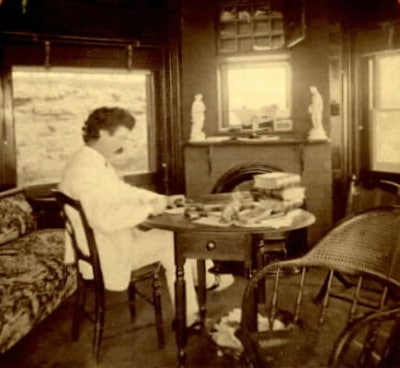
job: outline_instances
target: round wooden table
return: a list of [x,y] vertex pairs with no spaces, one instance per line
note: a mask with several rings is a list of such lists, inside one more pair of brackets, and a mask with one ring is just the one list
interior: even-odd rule
[[[186,334],[186,309],[184,263],[187,258],[193,258],[198,260],[198,292],[200,312],[200,316],[204,322],[206,311],[205,264],[206,258],[221,261],[243,261],[250,275],[253,268],[253,256],[265,239],[272,238],[301,229],[306,229],[315,222],[315,216],[309,212],[298,208],[291,225],[278,228],[272,228],[268,226],[253,227],[237,226],[229,226],[225,227],[200,224],[187,218],[182,214],[164,214],[150,218],[143,223],[144,227],[162,229],[174,232],[174,247],[176,274],[175,286],[176,336],[179,367],[185,367],[186,355],[185,348],[187,339]],[[203,200],[207,202],[218,201],[218,195],[211,195]]]

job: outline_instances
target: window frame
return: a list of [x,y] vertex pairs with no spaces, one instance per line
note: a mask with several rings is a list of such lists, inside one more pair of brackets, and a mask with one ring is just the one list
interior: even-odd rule
[[286,97],[287,105],[285,111],[287,110],[288,114],[287,119],[291,119],[293,111],[292,96],[292,70],[289,53],[279,53],[256,55],[234,56],[221,57],[218,62],[217,76],[218,84],[218,99],[219,113],[218,132],[226,133],[232,130],[234,126],[229,124],[228,78],[227,76],[230,68],[237,68],[241,66],[244,68],[248,68],[254,66],[264,65],[270,67],[283,66],[286,70],[287,77],[286,80]]
[[[13,110],[12,71],[12,66],[65,67],[76,67],[89,68],[146,70],[152,74],[147,83],[151,84],[149,103],[153,110],[147,114],[151,125],[149,139],[155,136],[153,146],[148,148],[155,151],[154,157],[149,157],[149,167],[151,172],[147,174],[134,174],[125,176],[126,181],[154,189],[162,189],[156,187],[159,174],[162,170],[162,159],[164,147],[160,136],[165,128],[165,123],[162,119],[162,113],[161,92],[156,90],[161,84],[163,55],[161,47],[156,45],[140,46],[134,42],[130,44],[129,40],[115,42],[102,40],[98,42],[94,39],[88,40],[68,40],[62,39],[42,40],[33,38],[12,39],[5,39],[0,48],[0,124],[0,189],[7,189],[17,186],[16,148]],[[42,186],[49,186],[47,183]]]
[[386,179],[391,180],[399,180],[400,176],[400,161],[392,164],[389,160],[383,161],[379,159],[380,154],[376,150],[379,137],[374,139],[374,132],[378,130],[377,121],[381,125],[381,120],[375,117],[380,114],[388,114],[395,113],[400,114],[400,107],[382,107],[379,88],[380,81],[379,80],[380,76],[378,64],[381,58],[385,58],[391,55],[400,56],[400,49],[389,50],[367,53],[359,56],[358,61],[358,67],[357,80],[359,85],[357,109],[357,122],[354,139],[357,149],[357,158],[358,169],[362,178]]

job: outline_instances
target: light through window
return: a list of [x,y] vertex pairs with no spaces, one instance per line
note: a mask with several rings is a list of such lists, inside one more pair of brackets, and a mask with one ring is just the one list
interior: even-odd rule
[[252,60],[251,58],[247,60],[240,60],[228,61],[222,64],[220,69],[222,126],[226,128],[238,126],[245,126],[255,122],[258,123],[272,119],[278,119],[289,118],[291,114],[290,87],[290,70],[288,61],[265,60]]
[[15,134],[17,153],[17,177],[18,185],[29,185],[50,182],[58,182],[65,164],[72,153],[82,145],[81,130],[84,121],[93,109],[103,106],[116,106],[126,108],[135,116],[137,122],[122,154],[113,162],[122,175],[151,172],[148,146],[150,137],[148,133],[150,125],[148,79],[150,72],[75,68],[54,68],[48,69],[33,67],[17,67],[12,70]]
[[398,72],[400,69],[400,55],[399,51],[392,51],[385,53],[377,54],[368,58],[368,74],[369,78],[368,99],[368,110],[367,114],[369,137],[370,169],[377,172],[400,173],[400,91],[398,87],[400,84],[400,76]]

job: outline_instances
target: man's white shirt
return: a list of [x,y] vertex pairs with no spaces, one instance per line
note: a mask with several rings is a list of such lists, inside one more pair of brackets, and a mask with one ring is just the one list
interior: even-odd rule
[[[113,167],[105,159],[102,155],[95,150],[85,145],[73,155],[65,168],[63,177],[59,185],[59,189],[66,194],[81,202],[89,222],[94,231],[106,288],[110,290],[123,290],[127,288],[134,263],[134,255],[141,246],[148,246],[148,244],[141,244],[140,240],[142,232],[135,228],[148,217],[152,210],[149,201],[162,196],[156,193],[127,184],[120,178]],[[77,213],[71,209],[67,209],[70,218],[75,230],[79,246],[85,253],[88,249],[82,226]],[[65,257],[65,261],[70,264],[73,260],[73,252],[67,236]],[[84,264],[80,264],[80,269],[85,278],[92,278],[91,268]]]

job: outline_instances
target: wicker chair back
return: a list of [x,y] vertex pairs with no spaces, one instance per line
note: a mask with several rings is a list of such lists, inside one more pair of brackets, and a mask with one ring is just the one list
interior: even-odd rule
[[[386,302],[387,295],[391,291],[393,295],[400,295],[400,280],[397,269],[399,258],[400,208],[383,207],[363,212],[348,218],[339,224],[322,239],[314,248],[301,258],[278,262],[269,265],[254,275],[247,285],[242,302],[242,321],[237,334],[243,345],[246,356],[255,367],[283,367],[328,366],[329,358],[339,336],[350,326],[372,311],[383,308]],[[335,271],[354,282],[356,288],[346,288],[333,277]],[[315,303],[315,297],[327,272],[328,272],[327,284],[319,303]],[[343,298],[331,298],[333,289],[341,289]],[[362,301],[366,298],[374,302],[372,307]],[[376,294],[375,290],[383,291]],[[358,366],[355,361],[352,366]],[[279,327],[279,331],[274,330]]]

